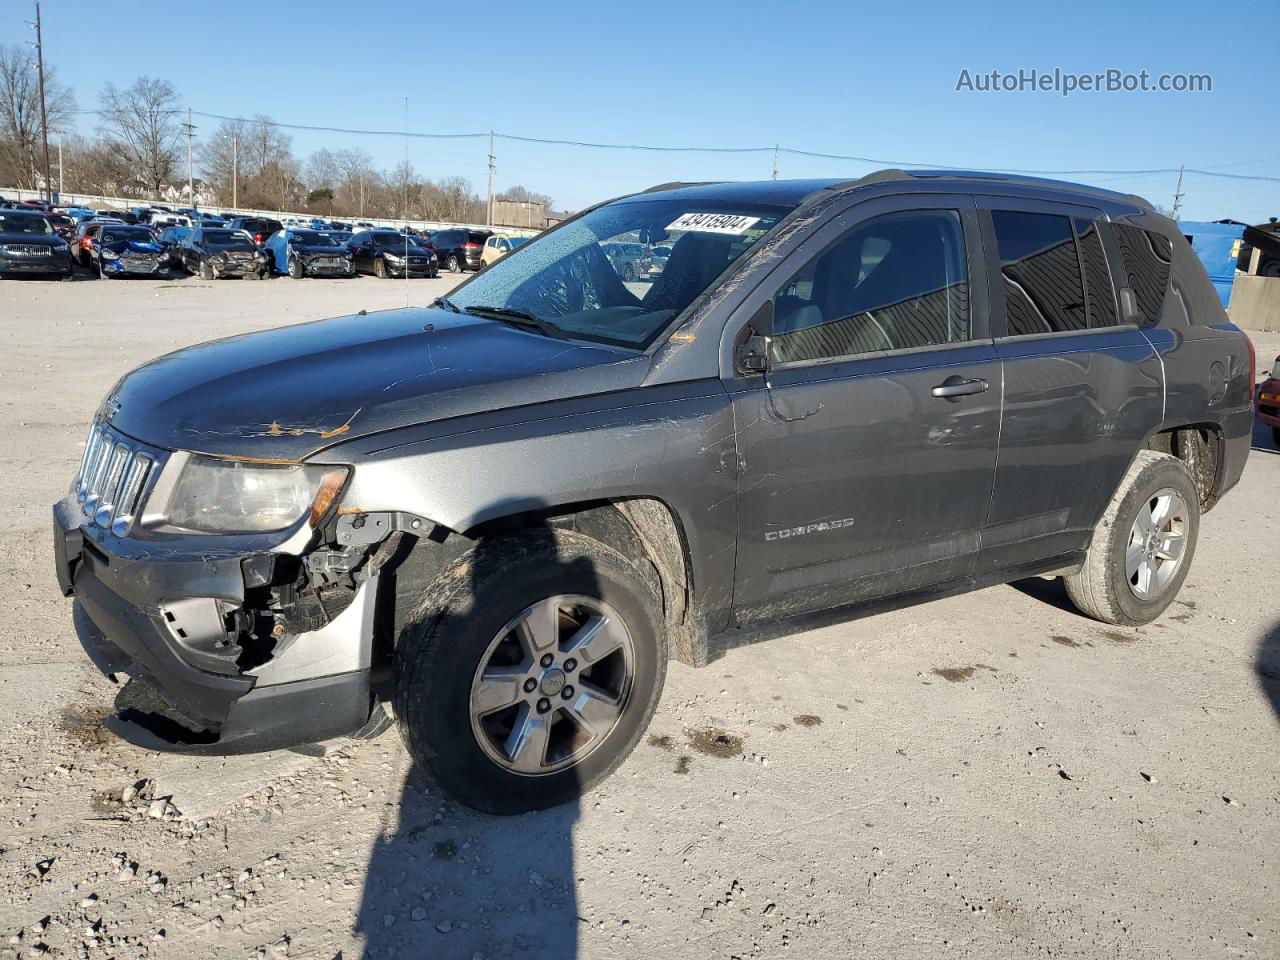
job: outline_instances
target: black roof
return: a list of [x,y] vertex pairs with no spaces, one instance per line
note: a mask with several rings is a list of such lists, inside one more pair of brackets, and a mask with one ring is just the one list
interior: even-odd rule
[[1151,205],[1140,197],[1077,183],[1009,173],[959,170],[910,170],[886,169],[855,179],[816,179],[699,183],[670,183],[653,187],[641,194],[623,198],[628,200],[647,199],[660,192],[663,199],[700,200],[794,208],[821,196],[888,183],[902,185],[911,184],[916,188],[940,185],[944,182],[959,189],[972,189],[975,183],[992,183],[1019,188],[1018,192],[1063,198],[1072,196],[1097,201],[1105,201],[1151,210]]

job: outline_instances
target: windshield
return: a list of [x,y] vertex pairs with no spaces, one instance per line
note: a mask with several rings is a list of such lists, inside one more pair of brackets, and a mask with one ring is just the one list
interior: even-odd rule
[[[775,207],[725,209],[723,204],[683,200],[646,200],[609,204],[532,241],[520,258],[501,258],[448,298],[459,307],[497,307],[529,313],[572,336],[642,349],[784,216],[786,211]],[[651,265],[637,258],[656,242],[669,243],[672,252],[664,263]]]
[[101,242],[107,243],[119,241],[150,242],[154,239],[149,229],[138,227],[128,227],[118,228],[104,229]]
[[0,213],[0,233],[9,234],[21,234],[48,235],[54,232],[52,227],[45,217],[27,214],[10,214]]
[[202,232],[205,242],[211,245],[243,244],[247,242],[251,242],[251,238],[241,230],[229,229],[207,229]]
[[372,233],[373,243],[378,246],[416,246],[417,242],[416,238],[394,233]]
[[291,239],[297,242],[305,245],[322,246],[337,246],[334,240],[329,234],[312,231],[295,231]]
[[512,237],[508,238],[509,247],[514,248],[519,246],[526,242],[530,238],[524,237]]

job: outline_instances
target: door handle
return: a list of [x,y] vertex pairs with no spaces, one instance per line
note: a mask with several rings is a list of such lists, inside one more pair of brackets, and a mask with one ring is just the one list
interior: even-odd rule
[[931,396],[947,399],[956,399],[963,396],[979,394],[985,392],[989,389],[989,382],[984,379],[968,379],[957,376],[950,376],[942,384],[935,386],[931,389]]

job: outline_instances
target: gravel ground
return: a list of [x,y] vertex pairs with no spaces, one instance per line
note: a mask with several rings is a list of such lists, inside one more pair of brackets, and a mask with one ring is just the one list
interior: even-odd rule
[[[355,280],[0,283],[0,456],[8,471],[12,529],[0,572],[0,957],[88,957],[717,958],[978,957],[1273,958],[1280,955],[1280,808],[1280,615],[1269,574],[1280,527],[1275,505],[1280,459],[1262,429],[1241,485],[1205,519],[1194,567],[1177,603],[1153,626],[1109,629],[1072,613],[1056,582],[1010,585],[738,650],[701,671],[674,664],[651,733],[617,775],[579,804],[510,819],[487,818],[450,803],[411,766],[397,736],[257,756],[196,760],[148,753],[116,741],[99,726],[114,693],[82,655],[51,572],[48,511],[74,473],[87,420],[112,381],[146,358],[198,340],[346,312],[404,305],[404,283]],[[409,301],[421,305],[453,284],[448,278],[409,284]],[[1280,335],[1257,335],[1263,366],[1280,350]]]

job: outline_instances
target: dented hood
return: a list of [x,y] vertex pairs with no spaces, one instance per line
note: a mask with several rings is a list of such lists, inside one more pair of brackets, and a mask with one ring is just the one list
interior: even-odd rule
[[435,309],[404,309],[330,319],[208,342],[158,358],[125,375],[103,404],[102,415],[123,433],[161,447],[252,459],[298,461],[343,440],[401,427],[517,405],[622,389],[640,382],[648,361],[631,351],[551,338],[487,319]]

